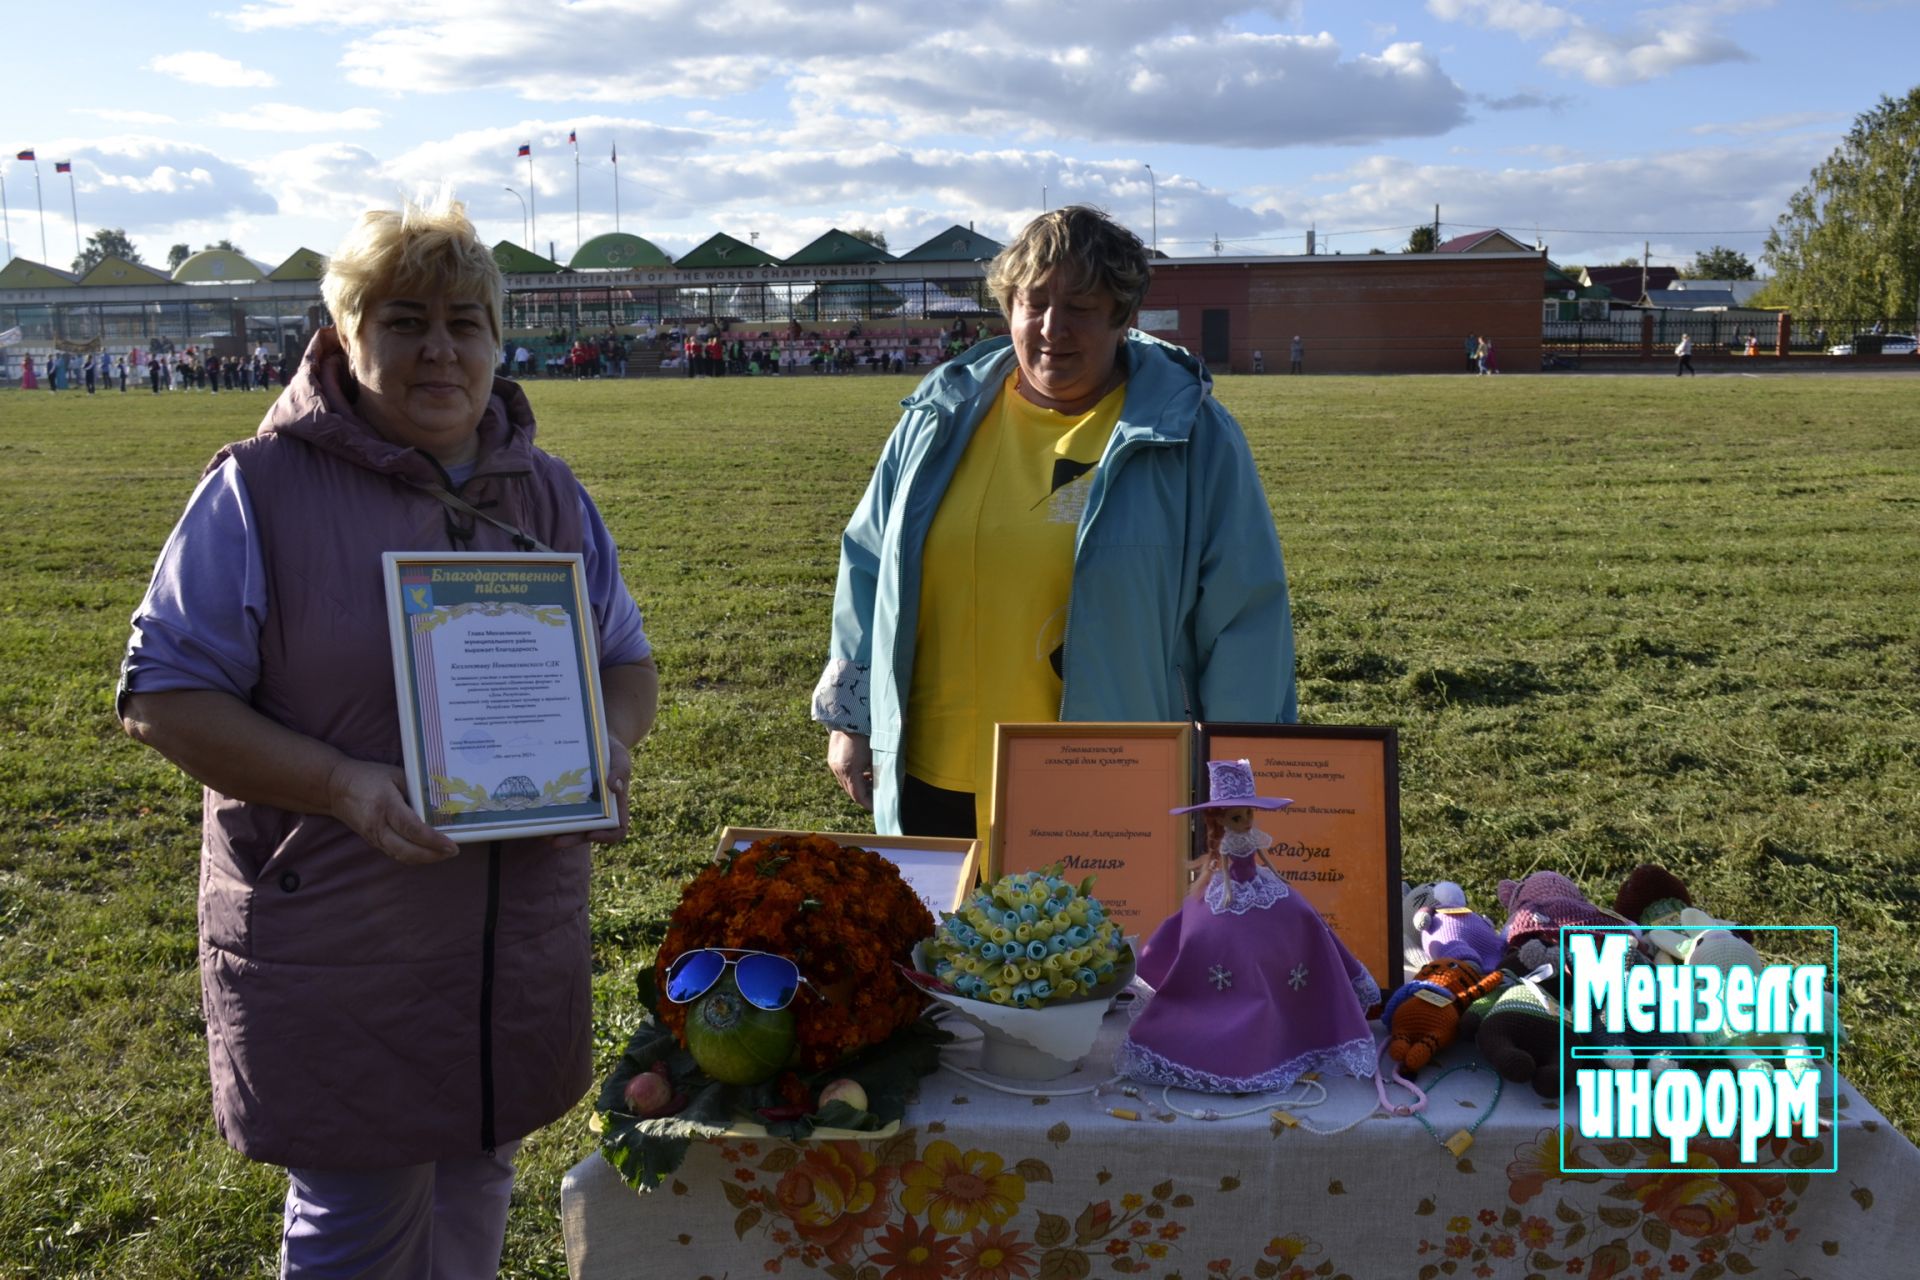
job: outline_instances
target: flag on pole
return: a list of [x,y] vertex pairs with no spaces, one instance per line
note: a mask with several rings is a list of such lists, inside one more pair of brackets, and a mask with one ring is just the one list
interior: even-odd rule
[[36,161],[36,156],[33,149],[26,149],[18,152],[16,158],[18,161]]
[[71,173],[72,167],[70,162],[55,162],[55,166],[56,174]]
[[524,143],[520,145],[517,153],[518,157],[530,157],[531,153],[530,143]]
[[569,144],[577,147],[577,136],[576,131],[570,130],[569,135]]
[[617,141],[612,145],[611,152],[611,162],[617,166]]

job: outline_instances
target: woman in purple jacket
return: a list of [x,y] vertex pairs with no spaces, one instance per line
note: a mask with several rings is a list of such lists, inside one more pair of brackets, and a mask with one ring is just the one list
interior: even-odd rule
[[166,545],[134,623],[119,696],[124,727],[204,785],[199,949],[216,1126],[240,1153],[288,1168],[281,1274],[295,1276],[491,1277],[498,1267],[518,1140],[566,1112],[591,1081],[587,836],[456,845],[417,817],[407,803],[381,571],[384,550],[509,551],[538,544],[583,554],[600,655],[619,828],[590,836],[605,843],[624,836],[632,749],[650,729],[658,692],[651,652],[604,524],[567,466],[533,446],[535,423],[519,387],[492,374],[500,340],[502,277],[459,205],[367,213],[329,264],[323,294],[338,327],[317,334],[296,377],[251,439],[228,446],[212,462]]

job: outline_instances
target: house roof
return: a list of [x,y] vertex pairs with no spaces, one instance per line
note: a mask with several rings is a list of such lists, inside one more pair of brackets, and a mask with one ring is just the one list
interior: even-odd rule
[[791,266],[834,265],[845,263],[889,262],[895,260],[887,251],[836,228],[828,231],[787,259],[786,263]]
[[1684,309],[1700,309],[1710,307],[1736,307],[1735,296],[1731,290],[1689,288],[1685,289],[1650,289],[1645,296],[1647,306]]
[[956,224],[899,257],[901,262],[969,262],[990,259],[997,255],[1004,246],[988,237]]
[[492,248],[491,253],[502,272],[508,275],[523,274],[554,274],[563,270],[559,264],[506,240],[502,240]]
[[779,260],[755,246],[723,233],[717,233],[681,257],[675,265],[683,269],[694,268],[735,268],[772,265],[779,265]]
[[262,265],[234,251],[219,249],[207,249],[189,256],[174,271],[171,278],[174,282],[191,284],[228,283],[239,281],[258,281],[266,278],[266,271]]
[[[1624,266],[1587,267],[1582,273],[1590,283],[1608,288],[1616,298],[1632,300],[1640,296],[1642,288],[1642,267]],[[1678,268],[1670,266],[1653,266],[1645,269],[1646,288],[1650,290],[1671,288],[1678,277]]]
[[78,279],[81,286],[110,285],[163,284],[169,282],[169,276],[164,272],[142,264],[134,263],[117,256],[109,255]]
[[650,241],[629,233],[607,233],[589,239],[577,249],[568,265],[573,270],[620,270],[642,267],[671,265],[671,260],[667,254]]
[[1468,233],[1449,239],[1435,247],[1435,252],[1455,253],[1530,252],[1534,247],[1520,241],[1498,228]]
[[303,280],[316,280],[323,277],[327,263],[327,256],[303,247],[298,249],[280,264],[267,274],[268,279],[278,281]]
[[31,288],[36,289],[73,287],[77,282],[76,277],[71,273],[22,258],[16,257],[0,269],[0,288]]

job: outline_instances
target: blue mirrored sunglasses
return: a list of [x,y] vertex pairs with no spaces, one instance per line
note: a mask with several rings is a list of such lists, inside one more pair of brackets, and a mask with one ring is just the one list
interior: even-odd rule
[[730,965],[735,968],[735,983],[746,1001],[761,1009],[775,1011],[786,1008],[792,1001],[804,980],[794,962],[786,957],[760,951],[731,948],[704,948],[683,953],[674,960],[667,971],[666,997],[674,1003],[690,1003],[711,989]]

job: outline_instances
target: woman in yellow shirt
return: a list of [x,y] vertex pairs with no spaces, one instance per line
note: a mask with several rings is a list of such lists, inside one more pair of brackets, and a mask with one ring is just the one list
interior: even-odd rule
[[1273,722],[1294,720],[1293,646],[1282,560],[1271,512],[1237,422],[1211,398],[1211,379],[1191,354],[1131,329],[1150,282],[1149,256],[1137,236],[1096,210],[1076,205],[1038,217],[992,263],[987,281],[1010,321],[1010,336],[981,343],[935,370],[909,400],[844,535],[829,661],[814,694],[813,716],[829,728],[829,766],[851,798],[874,811],[879,832],[969,836],[987,828],[994,725],[1012,721],[1225,719]]

